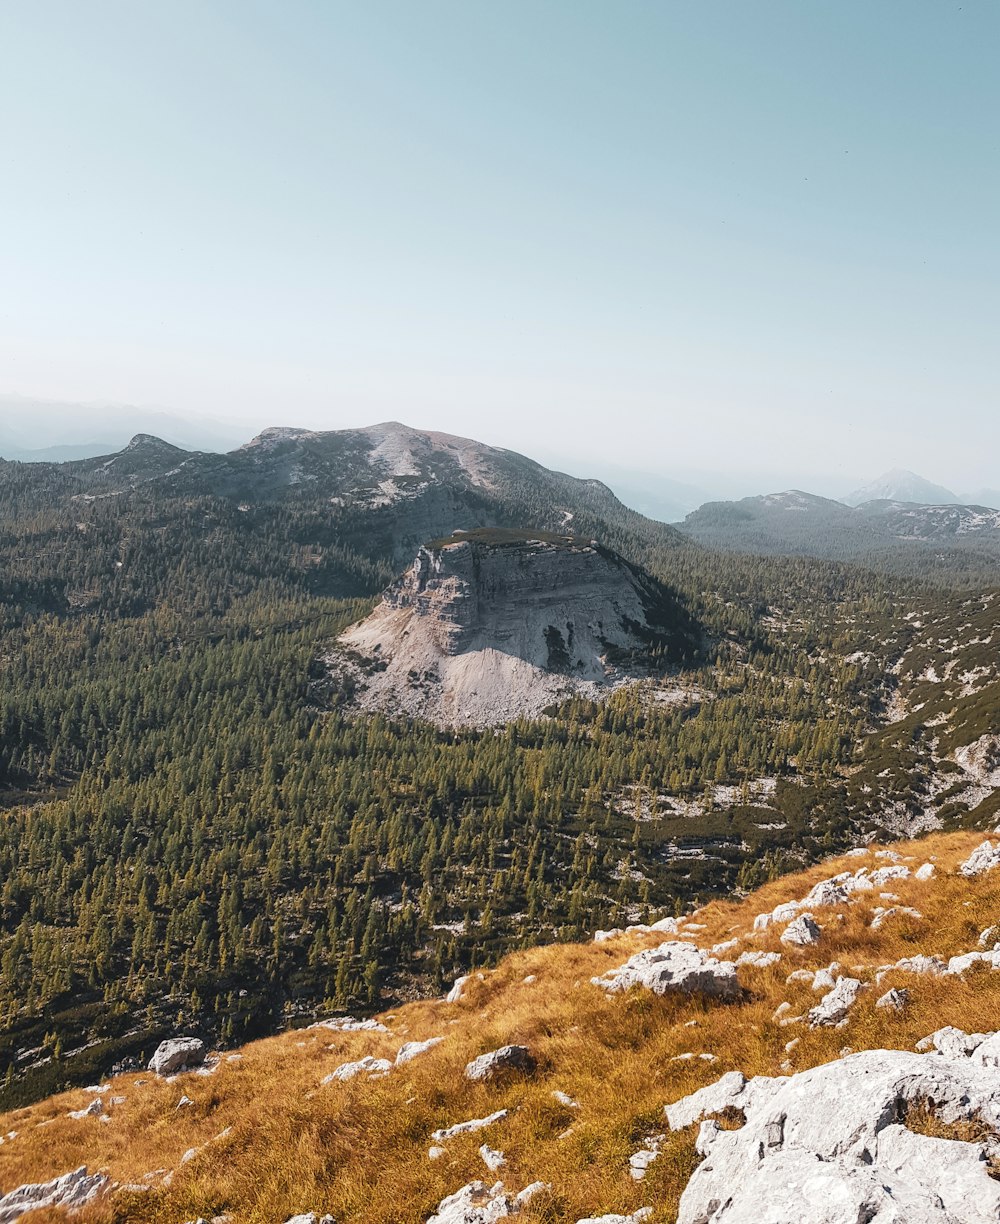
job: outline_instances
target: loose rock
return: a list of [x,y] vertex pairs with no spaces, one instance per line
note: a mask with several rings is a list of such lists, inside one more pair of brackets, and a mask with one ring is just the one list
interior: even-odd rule
[[417,1041],[404,1043],[396,1055],[395,1063],[396,1067],[404,1064],[433,1048],[444,1041],[444,1037],[433,1037],[421,1042]]
[[1000,842],[995,848],[992,842],[987,839],[978,846],[969,857],[959,867],[959,871],[963,876],[970,878],[994,869],[1000,865]]
[[492,1125],[508,1116],[508,1110],[502,1109],[484,1118],[474,1119],[459,1123],[447,1128],[436,1130],[431,1137],[437,1143],[445,1142],[457,1136],[478,1131]]
[[841,977],[831,991],[825,995],[818,1005],[809,1011],[808,1018],[811,1027],[831,1026],[840,1024],[846,1020],[848,1013],[865,987],[863,983],[857,979]]
[[467,1079],[474,1081],[481,1081],[490,1079],[503,1072],[512,1071],[531,1072],[535,1066],[535,1059],[526,1047],[518,1045],[508,1045],[494,1051],[481,1055],[467,1064],[464,1074]]
[[780,937],[782,943],[798,946],[809,946],[818,943],[822,932],[811,913],[803,913],[788,925]]
[[905,989],[891,989],[879,998],[876,1002],[876,1008],[884,1009],[899,1012],[903,1011],[909,1000],[909,992]]
[[333,1082],[345,1082],[361,1074],[366,1074],[371,1078],[385,1076],[392,1068],[393,1064],[385,1059],[380,1059],[369,1055],[358,1061],[343,1063],[321,1081],[323,1085]]

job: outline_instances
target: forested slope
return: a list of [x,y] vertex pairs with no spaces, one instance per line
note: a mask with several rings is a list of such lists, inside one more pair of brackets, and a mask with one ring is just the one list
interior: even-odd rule
[[[338,508],[308,480],[259,497],[178,489],[146,478],[82,498],[73,465],[6,465],[0,479],[0,786],[0,1058],[9,1102],[90,1078],[119,1060],[147,1052],[161,1033],[191,1021],[222,1043],[261,1033],[320,1007],[369,1007],[422,992],[515,946],[566,938],[757,882],[882,827],[880,806],[853,779],[911,681],[891,671],[906,649],[938,650],[914,625],[930,611],[961,638],[970,613],[959,597],[830,562],[711,554],[606,499],[553,506],[546,482],[486,493],[437,479],[433,535],[451,532],[452,499],[480,498],[490,524],[556,529],[574,514],[598,540],[657,574],[713,644],[705,664],[676,678],[689,692],[681,703],[660,701],[655,683],[621,691],[604,705],[570,701],[554,718],[462,734],[352,715],[320,660],[342,627],[361,617],[396,571],[392,541],[404,538],[414,506],[405,497],[366,511],[359,500]],[[988,668],[961,701],[986,705],[974,726],[991,723]],[[984,797],[945,817],[974,822]],[[993,605],[984,603],[972,639],[985,636]],[[921,754],[921,739],[907,723],[908,752]],[[938,707],[926,698],[921,727]]]

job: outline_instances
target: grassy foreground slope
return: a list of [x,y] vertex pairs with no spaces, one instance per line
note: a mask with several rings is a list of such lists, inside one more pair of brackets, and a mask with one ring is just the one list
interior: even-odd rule
[[[956,831],[894,846],[911,871],[930,861],[937,869],[933,880],[893,879],[885,886],[899,901],[881,899],[879,890],[813,911],[823,931],[818,945],[789,948],[779,940],[782,924],[753,934],[753,919],[842,870],[882,866],[891,859],[869,854],[834,859],[767,885],[741,902],[711,902],[677,935],[625,934],[597,943],[536,948],[507,956],[495,970],[472,977],[459,1002],[420,1001],[381,1017],[389,1031],[335,1032],[322,1028],[293,1031],[252,1044],[209,1075],[185,1074],[169,1084],[148,1074],[118,1076],[102,1094],[108,1117],[69,1118],[93,1098],[77,1090],[1,1116],[0,1134],[17,1133],[0,1145],[0,1192],[85,1165],[119,1184],[146,1184],[146,1191],[114,1190],[76,1216],[83,1224],[195,1220],[228,1213],[234,1224],[280,1224],[295,1212],[331,1212],[340,1224],[423,1224],[442,1198],[475,1179],[502,1180],[512,1194],[538,1179],[551,1185],[519,1218],[528,1221],[561,1221],[651,1206],[653,1222],[674,1221],[680,1194],[697,1162],[694,1127],[669,1135],[642,1183],[631,1180],[628,1161],[646,1136],[667,1131],[662,1107],[732,1071],[774,1075],[831,1061],[845,1048],[906,1048],[947,1023],[970,1031],[994,1029],[1000,1016],[1000,974],[977,967],[958,978],[889,972],[874,986],[877,968],[920,953],[945,957],[976,949],[979,933],[1000,919],[1000,870],[967,880],[955,871],[983,835]],[[643,989],[607,997],[590,979],[624,962],[633,952],[671,938],[686,938],[704,947],[736,939],[726,958],[749,949],[780,951],[782,960],[769,968],[740,967],[743,998],[733,1004],[674,994],[660,998]],[[773,1015],[783,1001],[797,1017],[820,999],[807,982],[786,983],[793,969],[826,967],[832,961],[874,987],[861,995],[843,1029],[780,1024]],[[469,1083],[462,1074],[468,1060],[507,1043],[525,1044],[537,1058],[537,1070],[492,1084]],[[369,1055],[393,1060],[402,1043],[444,1037],[439,1045],[381,1078],[320,1084],[340,1064]],[[427,1159],[433,1131],[506,1109],[510,1114],[483,1131],[446,1141],[439,1159]],[[877,997],[893,986],[909,988],[910,1004],[899,1014],[874,1008]],[[505,1153],[507,1164],[495,1174],[487,1171],[478,1149],[483,1141]],[[898,913],[873,930],[874,907],[896,904],[918,910],[921,918]],[[63,1218],[58,1212],[31,1216],[31,1224]],[[556,1090],[578,1102],[576,1109],[554,1098]]]

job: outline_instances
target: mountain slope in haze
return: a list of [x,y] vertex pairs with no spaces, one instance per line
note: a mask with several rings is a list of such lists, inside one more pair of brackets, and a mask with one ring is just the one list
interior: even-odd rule
[[927,505],[936,505],[957,503],[961,500],[951,491],[929,481],[917,474],[905,469],[895,469],[884,474],[865,486],[848,495],[842,500],[849,506],[856,507],[868,502],[883,501],[915,503]]
[[26,462],[64,461],[108,454],[125,445],[128,439],[138,433],[156,434],[185,449],[226,450],[242,443],[247,436],[241,427],[222,421],[129,405],[74,403],[0,394],[0,457]]
[[488,726],[539,715],[548,705],[575,695],[596,699],[633,678],[657,674],[696,655],[699,633],[675,595],[661,583],[612,552],[580,537],[485,530],[456,534],[421,548],[408,572],[387,591],[371,615],[342,634],[331,665],[349,668],[361,708],[430,719],[443,725]]
[[869,501],[855,507],[797,490],[727,502],[708,503],[691,514],[677,528],[684,534],[705,547],[771,555],[812,556],[885,568],[929,579],[992,581],[1000,555],[1000,513],[987,507],[952,504],[922,504],[889,500]]
[[[996,852],[982,853],[982,835],[952,832],[881,850],[872,845],[766,885],[741,901],[715,901],[679,919],[603,933],[592,941],[516,951],[491,970],[471,974],[445,998],[406,1004],[361,1026],[339,1017],[259,1042],[174,1077],[126,1073],[0,1116],[0,1190],[45,1182],[85,1165],[96,1182],[86,1224],[144,1224],[220,1217],[259,1224],[330,1213],[341,1224],[479,1224],[510,1216],[526,1224],[605,1220],[667,1224],[735,1220],[766,1224],[844,1224],[884,1218],[922,1224],[992,1220],[1000,1193],[994,1175],[1000,1096],[995,1030],[1000,1009]],[[654,980],[665,948],[704,967],[695,991]],[[731,1175],[723,1198],[699,1197],[731,1146],[746,1146],[748,1173]],[[518,1066],[477,1080],[466,1072],[479,1057],[509,1045],[528,1051]],[[641,952],[646,983],[615,993],[599,984]],[[444,1201],[465,1189],[463,1210]],[[738,990],[711,992],[724,978]]]
[[237,450],[224,454],[184,451],[149,435],[139,435],[117,454],[62,464],[0,465],[0,474],[17,487],[22,502],[43,509],[75,499],[85,502],[129,495],[161,500],[207,496],[238,504],[248,513],[284,504],[319,509],[340,543],[389,560],[397,568],[406,564],[423,541],[460,529],[505,526],[557,531],[569,528],[617,548],[626,535],[648,548],[678,543],[678,533],[627,508],[600,481],[578,479],[548,469],[519,454],[462,438],[390,423],[354,430],[319,432],[290,428],[271,428]]

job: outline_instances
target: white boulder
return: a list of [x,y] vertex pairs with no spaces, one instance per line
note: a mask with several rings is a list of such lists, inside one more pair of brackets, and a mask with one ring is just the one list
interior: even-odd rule
[[959,871],[964,877],[971,878],[1000,866],[1000,842],[995,846],[987,839],[978,846],[969,857],[959,867]]
[[99,1116],[104,1115],[104,1107],[102,1097],[95,1097],[85,1108],[78,1110],[69,1112],[68,1115],[71,1119],[78,1120],[88,1117]]
[[758,968],[766,968],[781,961],[781,954],[773,951],[769,952],[757,950],[750,950],[741,954],[735,962],[737,966],[750,966]]
[[461,1135],[475,1132],[490,1126],[502,1120],[508,1116],[508,1110],[503,1109],[483,1118],[469,1120],[455,1124],[450,1127],[433,1131],[432,1140],[436,1143],[442,1143]]
[[389,1060],[377,1058],[369,1055],[360,1060],[341,1064],[320,1082],[324,1085],[333,1082],[346,1082],[362,1074],[366,1075],[371,1078],[384,1076],[389,1073],[393,1065]]
[[970,1057],[992,1034],[976,1033],[970,1034],[954,1026],[948,1025],[917,1041],[916,1048],[919,1052],[933,1050],[947,1057],[955,1059]]
[[812,979],[812,987],[813,991],[833,989],[840,974],[840,963],[835,961],[828,966],[820,969],[815,972]]
[[491,1224],[495,1221],[516,1215],[532,1201],[539,1193],[550,1188],[547,1183],[536,1181],[511,1198],[507,1193],[502,1182],[496,1182],[491,1188],[477,1180],[468,1184],[455,1193],[441,1201],[435,1214],[427,1220],[427,1224]]
[[728,961],[719,961],[693,944],[681,941],[669,941],[636,954],[619,967],[591,980],[594,984],[611,993],[625,992],[635,986],[647,988],[659,995],[675,990],[687,993],[699,992],[709,996],[726,1000],[737,998],[740,990],[735,963]]
[[481,1055],[467,1064],[464,1073],[466,1078],[472,1081],[481,1081],[490,1079],[503,1072],[512,1071],[531,1072],[535,1066],[535,1060],[528,1048],[520,1045],[508,1045]]
[[909,1000],[909,992],[905,989],[891,989],[880,997],[876,1002],[876,1008],[897,1012],[903,1011]]
[[206,1048],[204,1042],[194,1037],[181,1037],[164,1040],[158,1047],[148,1065],[148,1070],[164,1077],[198,1065],[203,1062]]
[[841,977],[834,986],[808,1014],[810,1028],[838,1025],[845,1021],[849,1012],[861,992],[867,987],[858,979]]
[[652,1215],[652,1207],[644,1207],[629,1215],[615,1214],[608,1214],[597,1217],[588,1217],[577,1221],[576,1224],[641,1224]]
[[981,932],[978,939],[978,943],[981,948],[988,949],[997,947],[1000,942],[1000,925],[992,925]]
[[875,930],[880,929],[889,919],[899,915],[905,915],[919,920],[924,916],[913,907],[901,906],[891,906],[887,908],[876,907],[870,929]]
[[877,868],[870,876],[871,883],[875,887],[882,887],[891,880],[908,878],[911,874],[910,867],[900,864]]
[[308,1026],[310,1030],[315,1029],[324,1029],[337,1032],[367,1031],[386,1032],[390,1031],[384,1024],[372,1018],[361,1020],[349,1016],[347,1017],[337,1017],[320,1021]]
[[994,970],[1000,969],[1000,951],[974,951],[954,956],[949,959],[946,972],[952,975],[960,975],[977,964],[982,964]]
[[796,946],[810,946],[818,943],[821,936],[821,931],[812,914],[807,912],[801,914],[789,924],[780,936],[781,942]]
[[395,1066],[401,1066],[438,1045],[444,1041],[444,1037],[433,1037],[423,1041],[413,1041],[404,1043],[396,1055]]
[[464,1186],[459,1190],[441,1201],[435,1214],[427,1220],[427,1224],[491,1224],[516,1213],[517,1209],[512,1199],[505,1193],[503,1182],[498,1182],[488,1188],[482,1181],[476,1180]]
[[503,1152],[492,1148],[488,1145],[484,1143],[479,1147],[479,1154],[490,1171],[495,1172],[506,1164],[506,1160]]

